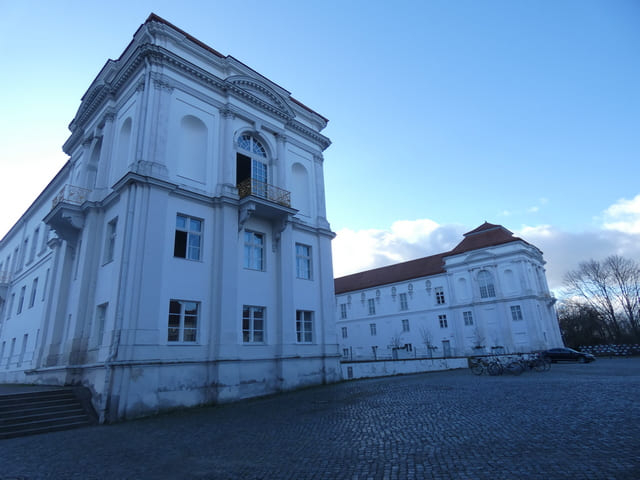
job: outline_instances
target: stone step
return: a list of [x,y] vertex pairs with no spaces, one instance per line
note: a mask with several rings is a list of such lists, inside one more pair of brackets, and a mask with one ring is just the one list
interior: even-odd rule
[[3,395],[0,396],[0,439],[56,431],[90,425],[96,423],[96,418],[89,401],[90,395],[87,389],[75,387],[76,388],[64,388]]

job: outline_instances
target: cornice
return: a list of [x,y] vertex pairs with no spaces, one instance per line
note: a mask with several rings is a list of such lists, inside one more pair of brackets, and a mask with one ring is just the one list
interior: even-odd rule
[[[291,100],[283,97],[260,79],[244,75],[237,75],[223,79],[188,61],[166,48],[149,43],[137,46],[131,55],[109,64],[109,68],[104,68],[82,99],[82,103],[69,127],[73,133],[62,148],[68,153],[82,135],[77,132],[83,130],[91,117],[111,98],[117,97],[126,83],[148,63],[152,66],[167,66],[188,77],[200,84],[224,96],[231,95],[282,121],[288,128],[318,145],[324,150],[331,144],[330,140],[315,130],[296,120],[294,108],[290,105]],[[126,62],[119,66],[120,61]],[[112,73],[112,78],[107,80]]]

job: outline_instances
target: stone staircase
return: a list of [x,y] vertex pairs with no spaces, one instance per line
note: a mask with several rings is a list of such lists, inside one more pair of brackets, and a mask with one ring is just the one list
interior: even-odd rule
[[57,431],[97,424],[97,419],[90,402],[90,392],[84,387],[64,387],[59,388],[0,395],[0,439]]

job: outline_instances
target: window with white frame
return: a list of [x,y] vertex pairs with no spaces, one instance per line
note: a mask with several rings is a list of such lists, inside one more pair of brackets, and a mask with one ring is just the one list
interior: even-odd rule
[[107,263],[112,262],[114,258],[116,237],[117,225],[117,217],[108,222],[106,231],[105,240],[104,256],[103,263]]
[[29,303],[28,307],[31,308],[34,306],[36,297],[38,281],[38,277],[36,277],[33,281],[31,290]]
[[168,328],[168,335],[167,340],[170,342],[177,342],[192,343],[197,341],[197,332],[200,303],[195,301],[175,300],[171,299],[169,305]]
[[409,332],[410,330],[409,320],[407,319],[403,319],[402,322],[402,331],[405,332]]
[[464,311],[463,314],[464,325],[467,326],[472,326],[473,324],[473,316],[471,311]]
[[346,319],[347,317],[347,305],[346,303],[342,303],[341,305],[340,303],[340,311],[341,319]]
[[512,320],[517,321],[523,320],[523,318],[521,308],[519,305],[515,305],[517,306],[512,306],[510,307],[512,318]]
[[370,326],[370,335],[372,336],[376,336],[377,334],[377,328],[376,323],[372,323],[368,326]]
[[296,243],[296,268],[297,278],[311,280],[311,267],[312,263],[311,254],[311,247],[307,245]]
[[20,291],[20,294],[18,302],[17,311],[16,313],[17,315],[21,313],[23,309],[25,294],[26,296],[26,286],[23,286]]
[[174,257],[197,261],[201,259],[202,232],[203,220],[180,214],[176,214],[176,222],[174,244]]
[[405,311],[408,310],[408,306],[407,293],[401,293],[399,294],[400,302],[400,309],[401,311]]
[[244,268],[253,270],[262,271],[264,270],[264,236],[263,234],[251,231],[244,231]]
[[448,325],[447,318],[446,314],[440,314],[442,315],[438,315],[439,324],[440,328],[448,328]]
[[372,299],[368,299],[368,314],[371,315],[375,315],[376,313],[375,303],[375,299],[371,298]]
[[436,287],[435,290],[436,299],[436,303],[440,305],[445,303],[445,297],[443,287]]
[[486,270],[481,270],[478,274],[477,278],[479,286],[481,298],[491,298],[496,296],[493,277],[491,273]]
[[341,330],[342,338],[347,338],[348,336],[348,332],[347,327],[342,327]]
[[266,308],[262,306],[255,306],[243,305],[242,326],[243,343],[264,343],[265,339],[265,314]]
[[350,353],[348,348],[343,348],[343,357],[347,358],[349,357],[349,353]]
[[297,343],[313,343],[313,311],[296,310],[296,325]]

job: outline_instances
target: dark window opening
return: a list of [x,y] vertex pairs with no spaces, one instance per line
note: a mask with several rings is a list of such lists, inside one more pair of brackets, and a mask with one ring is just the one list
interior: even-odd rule
[[251,177],[251,158],[247,156],[237,153],[236,181],[237,186],[238,185]]
[[174,249],[174,257],[186,258],[187,246],[187,238],[188,234],[186,231],[182,231],[176,230],[175,234]]

